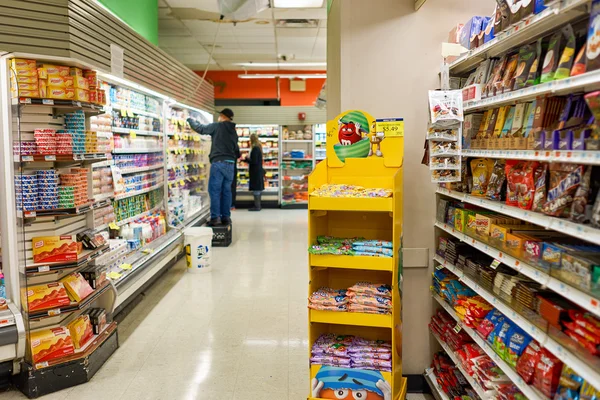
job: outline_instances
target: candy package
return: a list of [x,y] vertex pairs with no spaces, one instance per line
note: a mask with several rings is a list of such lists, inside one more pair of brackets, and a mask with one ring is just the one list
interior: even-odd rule
[[575,193],[582,180],[584,167],[580,165],[561,163],[552,163],[550,166],[550,183],[547,195],[547,200],[543,207],[542,212],[547,215],[561,217],[566,210],[570,210],[571,208]]
[[376,296],[392,298],[391,297],[392,294],[390,285],[380,284],[376,284],[365,282],[359,282],[349,288],[348,287],[348,292],[353,292],[356,294],[360,294]]
[[426,139],[431,140],[436,140],[434,139],[443,140],[457,141],[459,136],[457,128],[443,128],[429,127]]
[[574,62],[575,56],[576,39],[575,34],[571,25],[567,23],[561,30],[563,37],[565,41],[565,45],[556,70],[554,77],[555,80],[563,79],[569,77],[571,72],[572,67]]
[[473,179],[473,186],[471,194],[475,196],[485,196],[493,168],[493,161],[483,158],[471,160],[471,168]]
[[506,160],[506,178],[507,182],[506,199],[506,204],[510,206],[518,206],[517,189],[518,184],[520,181],[520,177],[522,173],[523,163],[519,161],[513,160]]
[[537,212],[541,212],[544,204],[546,200],[546,182],[547,178],[548,164],[544,163],[540,163],[537,167],[534,174],[535,186],[535,190],[532,207],[531,209]]
[[586,55],[586,50],[587,46],[588,45],[584,44],[578,53],[575,59],[571,72],[570,76],[577,76],[582,74],[586,72],[586,64],[587,60]]
[[581,386],[584,380],[579,376],[568,366],[564,364],[562,371],[559,382],[559,386],[557,390],[556,394],[553,400],[575,400],[579,399],[579,393]]
[[537,166],[537,162],[525,162],[523,167],[522,172],[521,178],[517,188],[517,197],[518,207],[525,210],[529,210],[532,208],[535,191],[535,179],[534,177]]
[[485,195],[486,198],[497,201],[501,199],[502,189],[506,179],[506,166],[504,160],[496,160],[494,164]]
[[437,126],[448,124],[455,124],[464,120],[462,90],[438,91],[429,90],[429,104],[430,108],[431,122]]
[[509,365],[516,367],[517,361],[522,354],[525,349],[532,340],[531,336],[530,336],[518,326],[515,326],[509,340],[505,355],[506,355],[506,360]]
[[558,386],[562,369],[562,362],[551,353],[545,349],[542,349],[540,357],[537,363],[534,376],[533,385],[547,397],[551,399],[554,395]]
[[490,333],[495,329],[496,325],[504,319],[504,317],[502,313],[495,309],[494,309],[488,313],[484,319],[477,328],[477,331],[486,339]]
[[541,66],[542,64],[541,59],[543,55],[542,46],[542,38],[539,38],[535,45],[535,58],[529,70],[529,73],[527,77],[526,86],[527,87],[533,86],[539,84],[540,80]]
[[583,381],[580,391],[580,400],[600,400],[600,390],[599,390],[592,386],[589,382],[585,381]]
[[534,378],[536,367],[541,355],[541,349],[539,345],[536,341],[531,341],[524,351],[521,356],[517,361],[516,365],[516,369],[519,374],[527,384],[531,384]]
[[587,166],[583,174],[581,183],[580,184],[575,192],[570,214],[569,219],[575,222],[582,223],[587,223],[591,214],[591,211],[588,206],[588,199],[590,195],[590,186],[592,170],[592,166]]
[[536,50],[535,45],[526,45],[521,47],[519,51],[518,60],[518,64],[517,69],[515,75],[515,79],[514,90],[523,89],[526,85],[530,70],[536,60]]
[[555,73],[558,66],[560,56],[561,44],[562,46],[563,33],[559,32],[555,32],[550,38],[549,42],[548,47],[542,68],[541,83],[545,83],[554,80]]

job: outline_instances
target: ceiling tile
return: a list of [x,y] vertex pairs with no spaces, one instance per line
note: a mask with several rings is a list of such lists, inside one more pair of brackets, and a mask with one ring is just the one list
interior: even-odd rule
[[162,34],[163,30],[166,30],[178,28],[185,28],[181,21],[174,19],[164,19],[158,21],[159,30]]
[[326,8],[319,8],[317,9],[273,9],[273,12],[275,19],[327,19],[327,12]]
[[218,1],[216,0],[166,0],[170,7],[175,8],[175,7],[180,8],[194,8],[207,11],[214,12],[219,12]]
[[[196,35],[194,36],[198,41],[204,45],[212,45],[215,40],[215,38],[214,34],[204,34],[202,35]],[[217,39],[217,44],[223,44],[238,43],[238,39],[236,37],[232,36],[223,36],[219,35]]]
[[233,36],[234,28],[232,24],[226,24],[224,23],[220,25],[214,22],[209,21],[187,20],[183,20],[184,25],[194,34],[213,34],[217,32],[217,27],[220,36]]
[[159,36],[159,46],[164,47],[175,49],[175,48],[188,47],[193,47],[198,46],[198,42],[194,38],[187,36]]
[[312,49],[315,41],[315,37],[301,38],[278,37],[277,40],[278,46],[280,46],[304,48],[308,47]]
[[173,37],[175,36],[180,37],[184,36],[185,37],[191,37],[187,29],[183,28],[177,29],[178,28],[174,29],[162,29],[159,33],[159,37]]
[[236,36],[237,40],[237,42],[241,44],[241,45],[246,44],[275,44],[275,36],[258,36],[242,35],[238,35],[240,36]]
[[287,37],[300,38],[313,37],[317,36],[319,28],[277,28],[277,33],[276,31],[278,37]]
[[258,62],[276,62],[277,58],[274,54],[254,53],[250,53],[242,55],[234,53],[230,53],[228,54],[215,54],[214,57],[219,62],[223,61],[227,61],[233,63]]

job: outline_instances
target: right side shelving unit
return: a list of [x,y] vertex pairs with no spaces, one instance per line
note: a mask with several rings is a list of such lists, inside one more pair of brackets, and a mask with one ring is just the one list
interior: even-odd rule
[[[600,12],[600,1],[564,0],[547,3],[547,8],[520,18],[510,17],[507,26],[496,25],[495,37],[468,52],[449,64],[450,76],[474,84],[462,87],[464,114],[462,146],[462,177],[460,182],[438,184],[435,229],[436,240],[432,294],[438,309],[429,326],[434,339],[464,373],[479,397],[493,398],[511,391],[532,399],[553,399],[569,390],[585,399],[597,394],[600,387],[600,236],[600,203],[598,178],[600,158],[599,99],[600,78],[595,39]],[[534,48],[539,41],[542,52],[538,53],[539,71],[529,70],[530,82],[519,85],[520,64],[529,48]],[[490,379],[468,365],[480,363],[481,357],[497,367],[507,385],[499,387],[490,384]],[[486,64],[491,66],[475,84],[469,77]],[[566,378],[578,381],[576,387],[567,387]],[[587,55],[587,63],[576,57],[577,53]],[[555,44],[557,36],[563,39],[562,46]],[[431,379],[433,371],[428,369],[425,375]],[[566,74],[556,72],[561,65]]]

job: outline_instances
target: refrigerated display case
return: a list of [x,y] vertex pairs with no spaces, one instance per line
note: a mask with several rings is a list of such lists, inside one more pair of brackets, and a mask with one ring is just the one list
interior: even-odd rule
[[[118,330],[114,317],[182,255],[183,228],[206,221],[210,202],[205,195],[210,139],[190,134],[183,118],[190,116],[208,123],[212,121],[211,113],[174,102],[166,97],[121,79],[117,81],[66,59],[51,60],[11,59],[5,56],[0,61],[3,162],[2,184],[6,191],[1,207],[2,246],[11,297],[23,317],[24,340],[15,352],[19,374],[15,383],[28,397],[36,397],[88,381],[118,346]],[[52,89],[41,76],[77,82],[75,89]],[[25,76],[40,88],[34,93],[17,85],[16,76]],[[0,362],[6,353],[0,343]],[[168,210],[179,206],[183,203],[169,218]],[[177,188],[165,187],[176,182]]]
[[314,127],[314,136],[315,148],[314,153],[315,161],[315,165],[326,158],[326,124],[315,124]]
[[280,203],[282,208],[306,208],[308,204],[308,176],[314,168],[314,141],[313,126],[309,125],[284,125],[282,129],[281,185],[281,192]]

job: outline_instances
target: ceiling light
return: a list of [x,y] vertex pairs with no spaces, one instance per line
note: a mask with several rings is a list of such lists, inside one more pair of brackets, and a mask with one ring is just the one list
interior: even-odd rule
[[233,65],[245,67],[304,67],[326,67],[327,63],[325,62],[302,62],[292,63],[282,62],[260,63],[255,63],[249,62],[247,63],[234,63]]
[[273,6],[276,8],[319,8],[323,6],[324,0],[273,0]]
[[325,74],[239,74],[237,78],[244,79],[273,79],[277,78],[290,79],[324,79],[328,76]]

